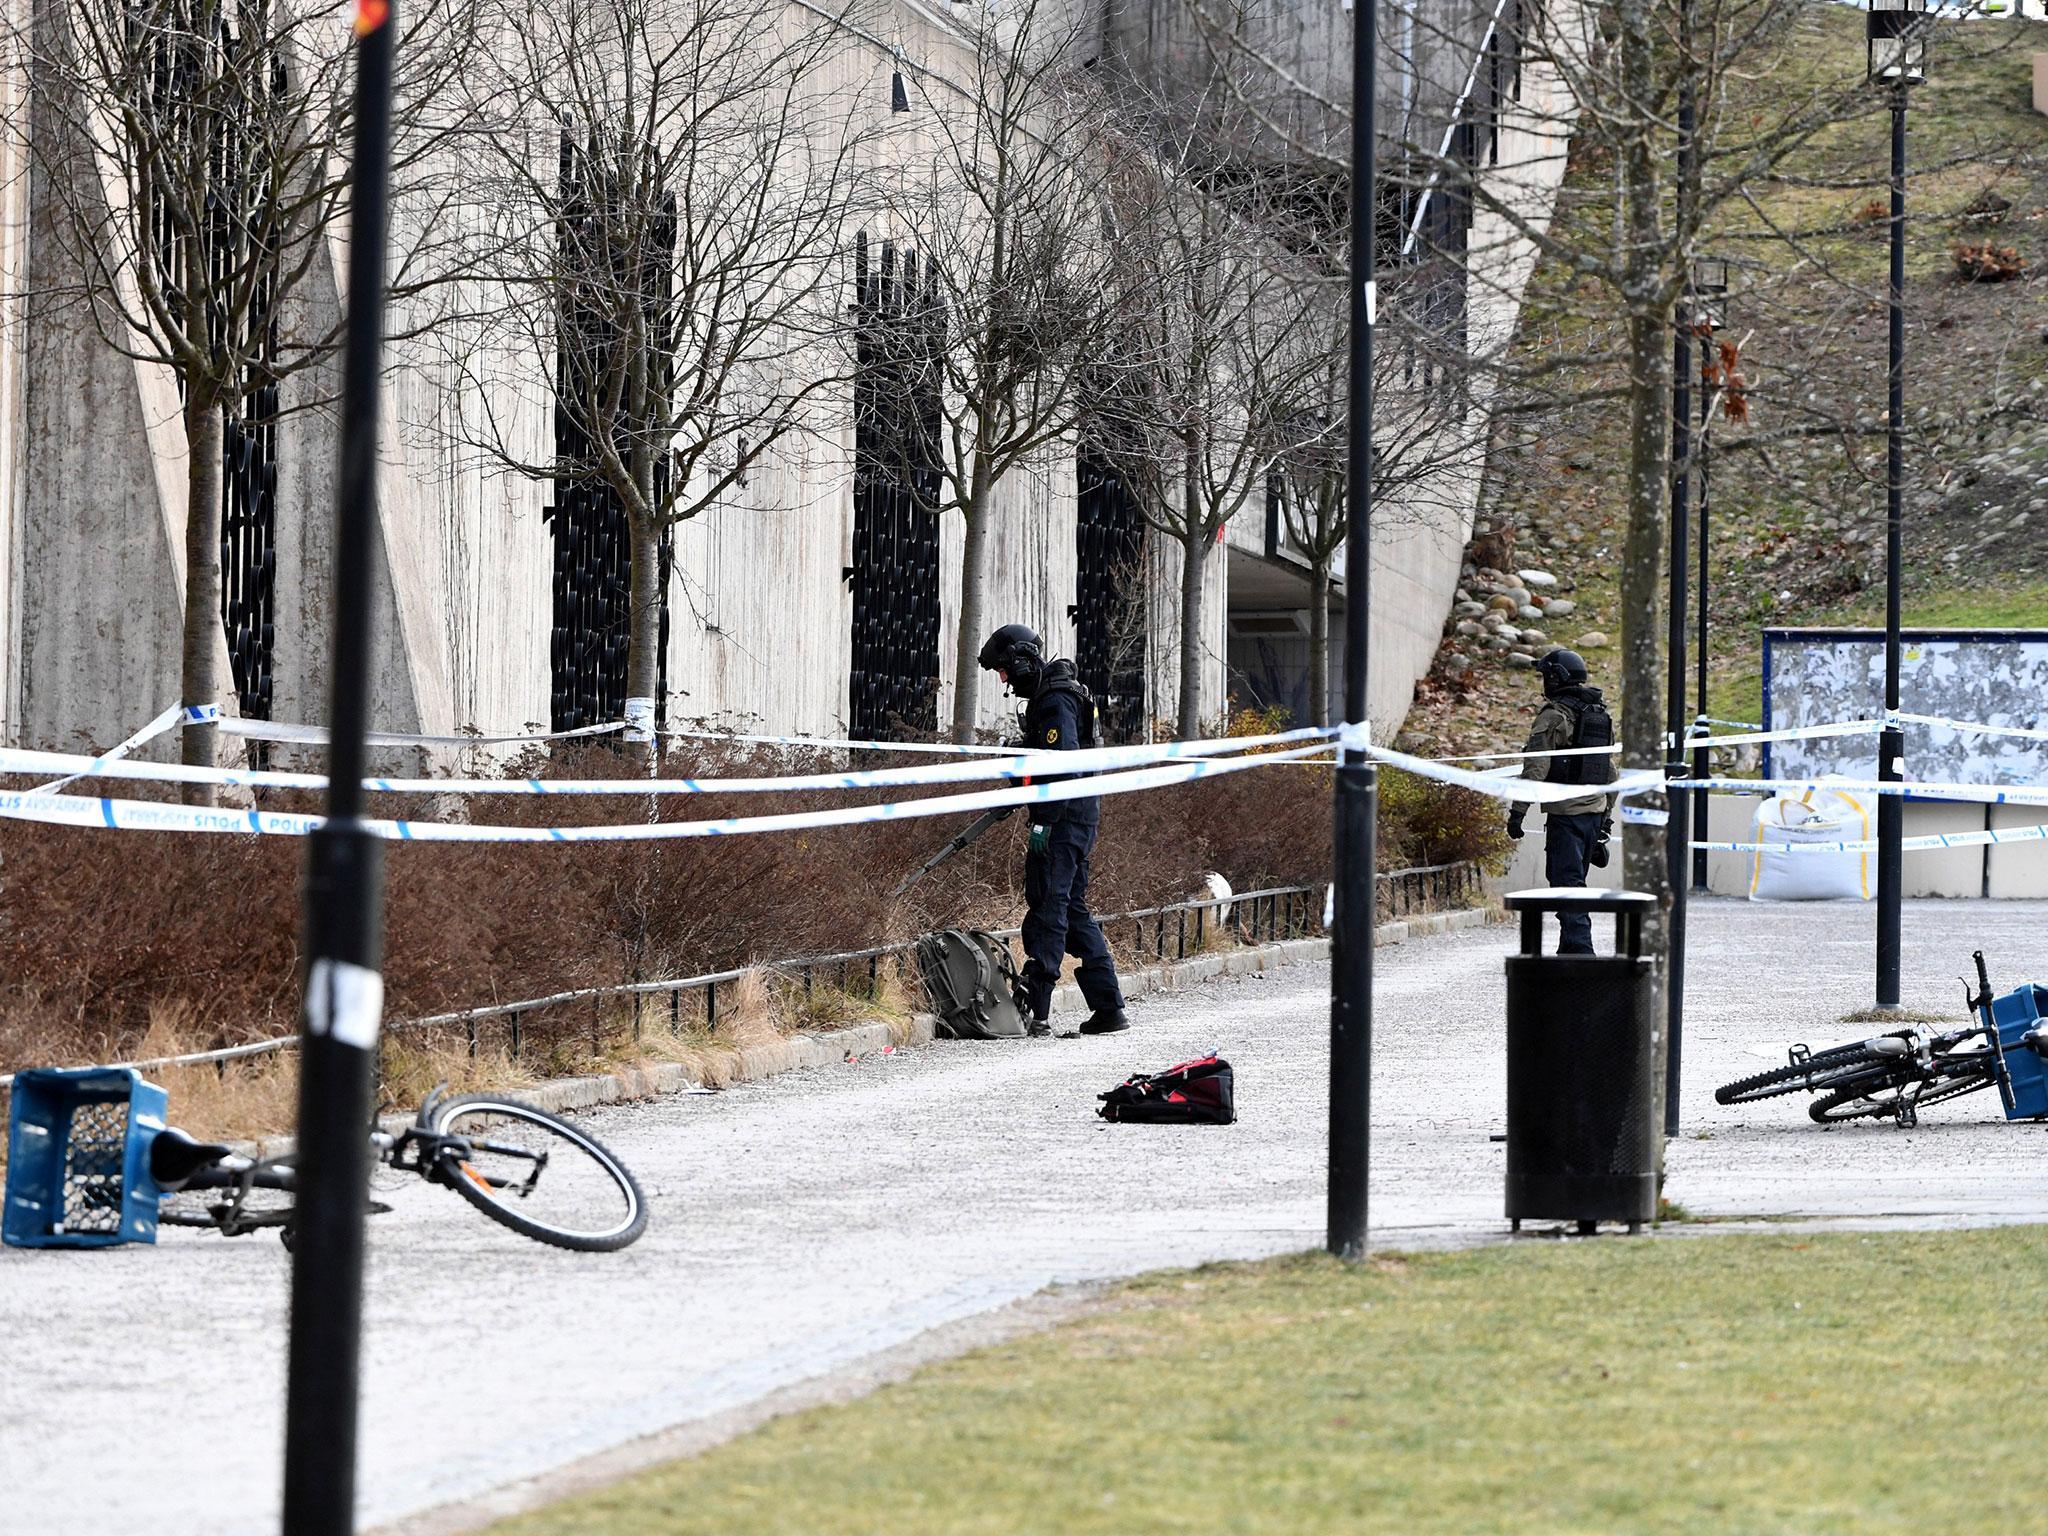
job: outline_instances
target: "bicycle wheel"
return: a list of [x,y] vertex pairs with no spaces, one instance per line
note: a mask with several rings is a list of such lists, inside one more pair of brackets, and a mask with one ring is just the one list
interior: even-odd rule
[[439,1105],[429,1129],[436,1136],[460,1138],[468,1144],[467,1156],[445,1153],[439,1178],[486,1215],[514,1231],[541,1242],[576,1251],[601,1252],[622,1249],[644,1233],[648,1217],[644,1196],[630,1172],[601,1142],[566,1120],[518,1101],[487,1095],[471,1095],[448,1100]]
[[1897,1060],[1859,1044],[1820,1053],[1800,1063],[1788,1065],[1727,1084],[1715,1091],[1716,1102],[1725,1105],[1753,1102],[1802,1090],[1816,1091],[1840,1083],[1843,1078],[1868,1073],[1873,1066]]
[[[1810,1117],[1818,1123],[1842,1123],[1868,1117],[1881,1118],[1897,1115],[1906,1085],[1898,1084],[1875,1090],[1866,1085],[1840,1090],[1814,1102],[1809,1108]],[[1962,1070],[1952,1069],[1945,1073],[1937,1066],[1936,1077],[1913,1101],[1914,1114],[1930,1105],[1975,1092],[1996,1083],[1995,1069],[1989,1064],[1972,1063]]]

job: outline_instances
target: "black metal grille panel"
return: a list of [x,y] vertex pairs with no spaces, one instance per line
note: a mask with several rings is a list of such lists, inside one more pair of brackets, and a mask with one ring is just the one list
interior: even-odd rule
[[[542,510],[552,537],[551,729],[569,730],[623,719],[628,686],[631,621],[631,528],[628,514],[615,489],[590,468],[596,455],[588,424],[588,403],[598,394],[591,381],[609,377],[622,342],[617,293],[630,285],[657,340],[652,394],[666,401],[674,384],[670,343],[675,325],[672,260],[646,259],[632,272],[633,254],[615,249],[615,206],[606,184],[610,174],[597,153],[564,133],[560,145],[558,235],[563,271],[577,275],[559,308],[554,429],[557,472],[553,503]],[[671,626],[669,595],[674,558],[673,527],[662,527],[657,558],[660,593],[656,724],[666,721],[667,657]],[[646,249],[673,253],[676,230],[672,198]],[[656,464],[656,497],[665,489],[667,466]]]
[[[273,683],[279,394],[277,364],[280,338],[275,308],[275,253],[261,244],[271,223],[262,210],[264,167],[252,164],[246,142],[250,126],[234,110],[222,110],[218,88],[205,88],[201,77],[200,24],[212,29],[208,45],[231,58],[223,71],[230,80],[267,83],[283,90],[280,60],[266,72],[247,52],[267,46],[261,22],[239,31],[229,21],[236,14],[231,7],[188,13],[155,45],[150,85],[151,109],[158,119],[194,143],[202,141],[214,170],[199,232],[209,291],[206,296],[208,339],[215,347],[250,360],[241,377],[239,397],[223,407],[223,485],[219,547],[221,617],[240,714],[246,718],[271,719]],[[149,206],[153,257],[170,314],[183,314],[189,246],[196,234],[174,218],[171,204],[160,189]],[[222,296],[233,294],[253,271],[246,309],[233,314]],[[250,87],[259,99],[243,99],[234,105],[254,116],[265,110],[260,83]]]
[[1099,738],[1108,744],[1138,740],[1144,731],[1144,645],[1147,610],[1144,564],[1144,524],[1133,493],[1111,463],[1101,455],[1084,449],[1077,458],[1077,591],[1072,615],[1076,628],[1076,667],[1081,680],[1097,700]]
[[73,1110],[65,1152],[62,1222],[64,1232],[116,1234],[121,1226],[129,1104],[124,1100],[80,1104]]
[[877,259],[864,235],[855,247],[856,326],[854,525],[852,561],[846,572],[852,595],[852,662],[849,683],[850,726],[855,736],[879,739],[934,731],[939,676],[940,582],[938,499],[939,381],[937,358],[947,317],[935,283],[916,255],[882,241]]

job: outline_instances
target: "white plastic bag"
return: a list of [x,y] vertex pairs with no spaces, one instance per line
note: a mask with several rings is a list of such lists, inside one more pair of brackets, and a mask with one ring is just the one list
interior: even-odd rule
[[1767,847],[1754,855],[1750,900],[1869,900],[1872,894],[1873,864],[1869,854],[1833,851],[1799,851],[1803,844],[1868,841],[1874,821],[1874,797],[1817,787],[1800,794],[1780,794],[1765,800],[1758,806],[1751,841]]

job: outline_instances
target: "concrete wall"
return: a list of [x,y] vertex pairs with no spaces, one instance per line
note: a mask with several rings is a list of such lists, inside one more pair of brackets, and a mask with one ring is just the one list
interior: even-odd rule
[[[164,367],[127,361],[108,347],[81,313],[30,300],[18,329],[0,308],[0,739],[36,745],[108,744],[177,699],[185,471],[175,381]],[[373,725],[394,731],[523,730],[548,719],[552,543],[540,517],[552,489],[464,447],[477,405],[443,338],[391,344],[380,461]],[[841,733],[849,714],[851,490],[848,400],[821,400],[816,436],[761,465],[742,490],[678,529],[668,668],[671,718],[810,734]],[[332,575],[336,368],[293,378],[280,434],[274,713],[283,721],[324,718]],[[1055,444],[1029,473],[1011,478],[998,534],[988,620],[1032,622],[1058,650],[1072,647],[1076,573],[1072,448]],[[1453,476],[1452,513],[1437,527],[1386,519],[1377,546],[1375,718],[1398,722],[1437,636],[1469,522],[1471,487]],[[825,83],[886,118],[896,45],[934,93],[972,78],[951,25],[909,0],[896,0],[881,30],[854,36]],[[1171,720],[1178,686],[1179,546],[1157,535],[1148,539],[1148,709]],[[30,292],[47,295],[71,282],[47,233],[51,211],[29,200],[30,178],[14,173],[0,183],[0,274],[25,270]],[[483,358],[494,407],[515,417],[545,460],[548,363],[528,350]],[[1216,720],[1224,709],[1228,560],[1219,548],[1207,562],[1201,716]],[[347,241],[338,233],[286,321],[317,332],[339,315]],[[942,528],[941,718],[951,705],[960,530],[950,519]],[[1001,727],[1015,708],[978,677],[980,719]],[[892,136],[890,153],[918,162],[915,130]],[[809,8],[792,5],[793,25],[821,25]]]

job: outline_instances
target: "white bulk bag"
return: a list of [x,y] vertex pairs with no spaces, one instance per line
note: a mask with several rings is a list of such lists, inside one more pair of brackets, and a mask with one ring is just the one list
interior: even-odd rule
[[1751,842],[1766,846],[1754,855],[1750,900],[1868,900],[1872,895],[1872,859],[1865,853],[1830,851],[1798,851],[1801,845],[1866,841],[1872,836],[1876,798],[1828,788],[1813,788],[1799,794],[1779,794],[1763,801],[1757,809]]

